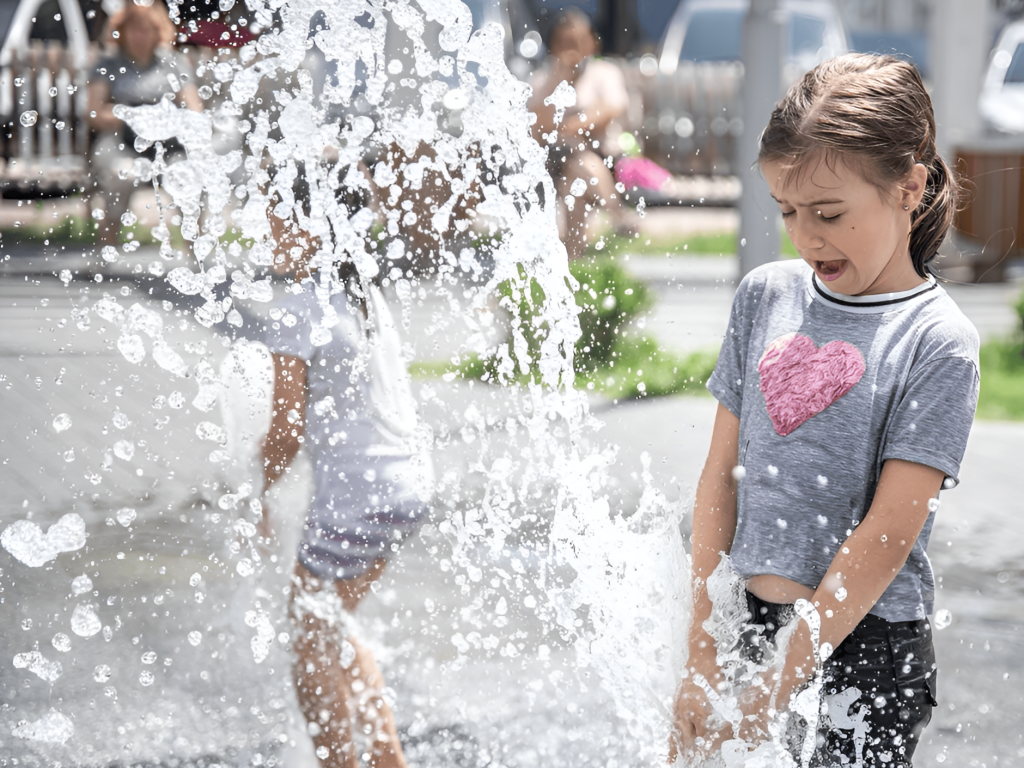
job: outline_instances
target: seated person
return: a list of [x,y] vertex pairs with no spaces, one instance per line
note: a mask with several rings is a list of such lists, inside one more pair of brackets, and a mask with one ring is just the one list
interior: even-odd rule
[[[629,96],[622,70],[613,63],[595,57],[599,52],[599,44],[586,14],[570,6],[555,22],[549,34],[549,61],[533,80],[533,94],[527,106],[537,117],[533,135],[543,144],[552,131],[558,131],[549,154],[549,168],[554,178],[559,204],[566,206],[562,238],[571,259],[582,256],[587,243],[586,220],[589,212],[598,206],[606,207],[616,231],[628,233],[636,229],[635,214],[624,206],[615,190],[613,177],[602,156],[602,147],[609,153],[613,152],[608,130],[610,124],[625,113],[629,104]],[[543,103],[563,80],[576,90],[576,105],[568,110],[560,124],[555,125],[555,107]],[[572,195],[573,183],[581,179],[587,184],[582,195]],[[568,196],[573,200],[568,206],[564,202]]]
[[99,223],[97,237],[100,244],[117,245],[122,215],[128,210],[129,198],[138,182],[133,173],[134,161],[141,156],[134,147],[135,136],[130,127],[114,115],[114,105],[140,106],[157,103],[168,94],[173,94],[180,105],[198,111],[202,110],[202,104],[190,69],[184,57],[172,49],[176,31],[159,0],[148,6],[137,5],[129,0],[108,22],[108,33],[116,48],[114,55],[102,58],[94,69],[88,88],[89,126],[98,133],[93,143],[91,178],[105,199],[105,215]]

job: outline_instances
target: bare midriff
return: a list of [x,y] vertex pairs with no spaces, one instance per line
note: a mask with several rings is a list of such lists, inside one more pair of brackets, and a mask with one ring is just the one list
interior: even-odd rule
[[781,576],[770,574],[762,574],[750,578],[747,583],[747,590],[757,597],[766,602],[780,604],[793,604],[799,599],[811,600],[815,590]]

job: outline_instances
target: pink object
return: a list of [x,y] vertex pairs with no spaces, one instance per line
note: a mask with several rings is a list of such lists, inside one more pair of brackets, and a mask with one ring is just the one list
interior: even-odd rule
[[865,371],[864,358],[856,347],[844,341],[833,341],[818,349],[812,339],[797,333],[789,333],[773,341],[767,348],[759,361],[760,385],[770,417],[777,433],[782,436],[787,436],[813,416],[821,412],[848,392],[861,378]]
[[615,166],[615,174],[616,180],[628,188],[634,187],[658,190],[671,178],[670,172],[649,159],[641,157],[626,157],[618,161]]

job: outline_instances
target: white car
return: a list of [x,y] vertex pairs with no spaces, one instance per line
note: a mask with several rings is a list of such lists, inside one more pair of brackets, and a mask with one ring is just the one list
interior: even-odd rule
[[[680,61],[705,62],[733,62],[742,59],[742,28],[750,0],[682,0],[668,26],[661,46],[659,70],[669,76],[677,70]],[[844,53],[848,50],[845,31],[835,6],[827,0],[782,0],[781,9],[786,22],[788,43],[785,56],[786,80],[791,81],[820,62]]]
[[1001,133],[1017,134],[1024,133],[1024,21],[1017,21],[1006,26],[1000,35],[990,57],[979,101],[979,111],[982,118],[989,127]]

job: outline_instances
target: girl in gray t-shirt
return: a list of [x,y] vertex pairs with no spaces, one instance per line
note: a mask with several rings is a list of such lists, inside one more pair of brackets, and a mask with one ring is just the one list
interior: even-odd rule
[[[726,740],[772,754],[773,764],[907,766],[936,702],[936,669],[928,616],[933,608],[934,578],[925,552],[942,488],[954,487],[978,397],[978,335],[926,267],[952,223],[956,186],[936,149],[932,106],[917,71],[908,63],[886,56],[848,55],[821,64],[794,85],[776,108],[761,140],[760,166],[801,260],[767,265],[749,273],[738,289],[718,363],[707,387],[720,402],[708,458],[698,487],[693,518],[694,608],[687,673],[676,696],[672,753],[717,751]],[[745,584],[745,620],[730,625],[717,596],[725,566]],[[737,696],[730,708],[721,690]]]

